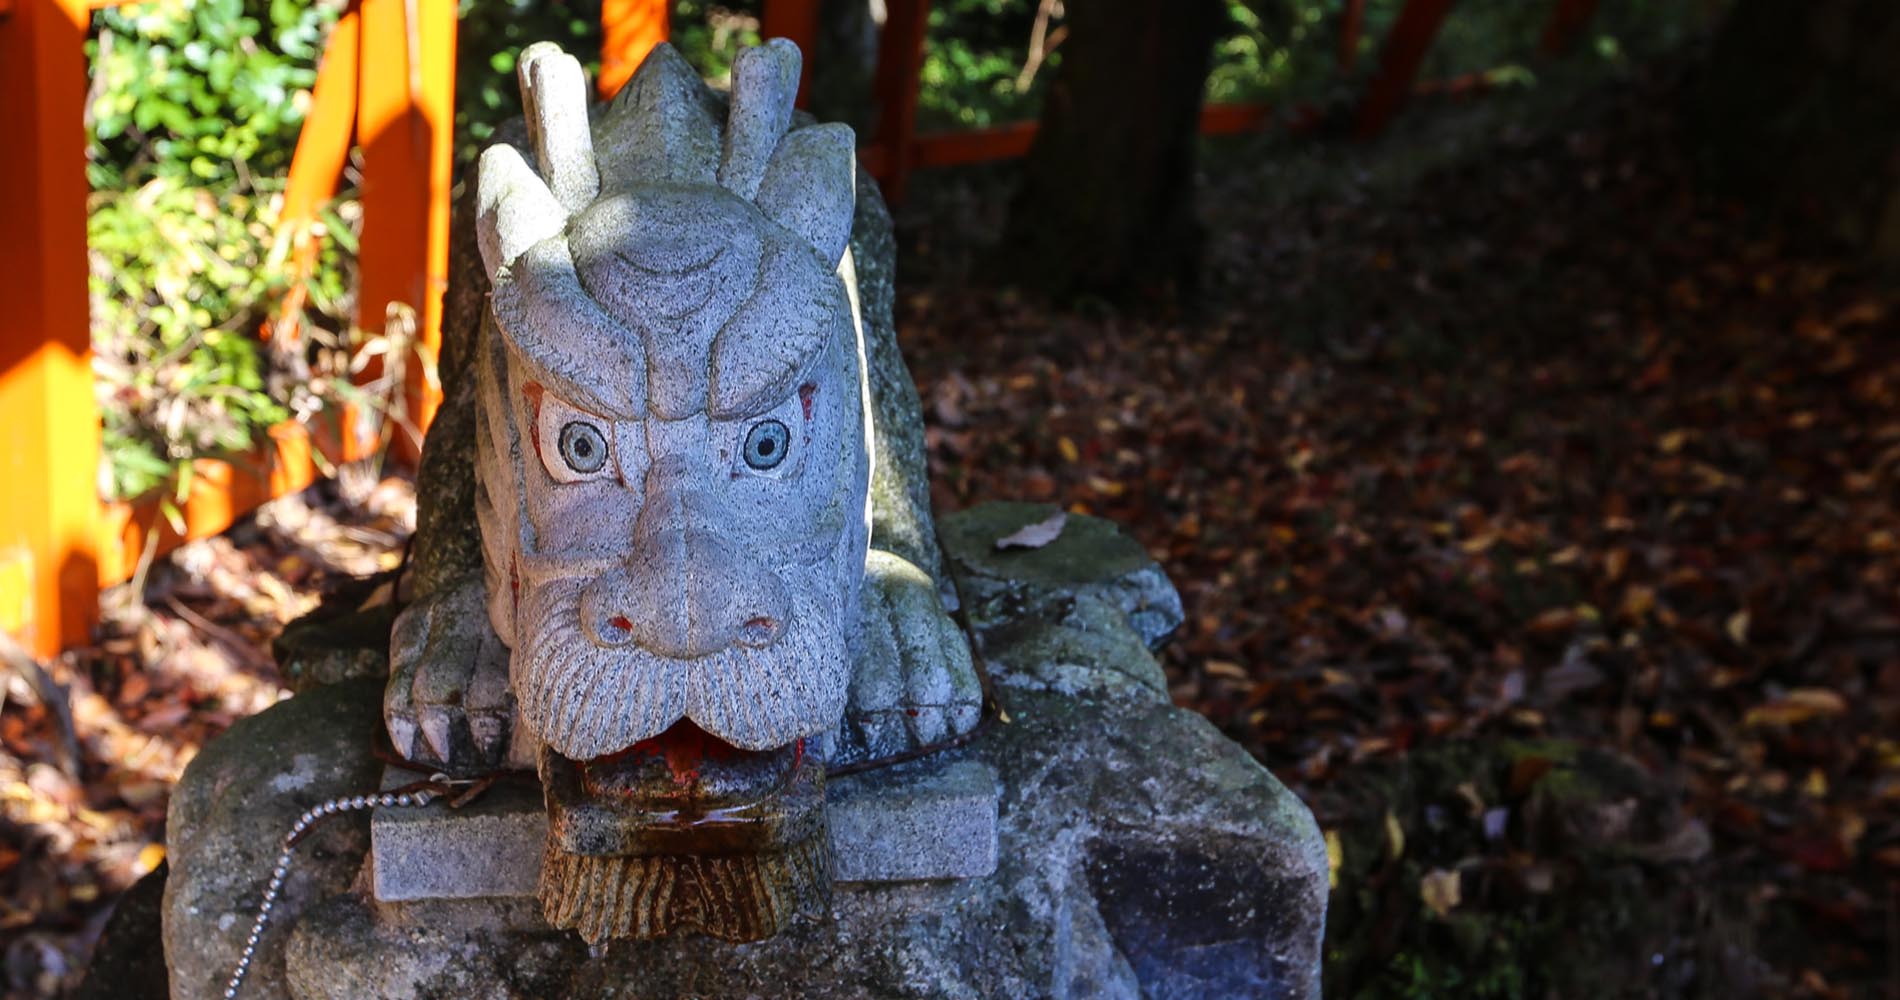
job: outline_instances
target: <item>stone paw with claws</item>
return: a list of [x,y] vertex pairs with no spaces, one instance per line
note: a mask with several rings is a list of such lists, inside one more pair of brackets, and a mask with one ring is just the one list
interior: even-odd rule
[[982,694],[966,636],[945,610],[935,581],[917,566],[900,556],[874,549],[869,552],[861,594],[861,616],[845,718],[833,741],[833,763],[853,763],[926,747],[971,731],[983,713]]
[[506,763],[514,706],[508,675],[509,652],[492,630],[485,608],[486,592],[481,573],[471,573],[416,601],[396,619],[391,644],[391,678],[384,695],[384,717],[394,750],[409,759],[461,775],[490,770]]

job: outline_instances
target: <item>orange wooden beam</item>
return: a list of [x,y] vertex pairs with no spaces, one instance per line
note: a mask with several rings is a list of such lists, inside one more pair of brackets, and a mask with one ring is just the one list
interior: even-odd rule
[[360,61],[361,13],[354,5],[343,12],[329,34],[312,93],[310,111],[301,127],[286,187],[279,226],[314,221],[318,207],[333,196],[348,154],[356,119]]
[[1558,0],[1545,24],[1539,42],[1540,52],[1547,57],[1556,57],[1567,53],[1592,17],[1598,5],[1598,0]]
[[915,137],[904,160],[909,169],[949,166],[1017,158],[1026,154],[1031,146],[1038,129],[1037,122],[1027,121],[980,129],[923,134]]
[[874,143],[885,150],[878,178],[887,199],[895,204],[903,200],[912,162],[918,95],[928,22],[929,0],[887,0],[887,17],[881,35],[874,87],[879,112]]
[[309,113],[300,130],[275,234],[277,245],[288,245],[291,280],[283,301],[279,305],[273,332],[275,336],[295,336],[306,295],[305,281],[315,263],[318,247],[311,231],[320,205],[334,196],[350,148],[356,120],[360,62],[361,20],[357,6],[347,7],[330,32],[314,86]]
[[[988,128],[924,134],[914,137],[904,159],[910,169],[950,166],[1010,159],[1025,155],[1033,143],[1038,127],[1035,121],[1023,121]],[[1255,103],[1230,103],[1204,106],[1200,118],[1200,131],[1206,135],[1227,135],[1259,130],[1271,123],[1273,110],[1271,105]],[[880,143],[859,150],[860,161],[875,175],[883,171],[891,158],[890,149]]]
[[1200,116],[1200,132],[1205,135],[1227,135],[1261,130],[1271,122],[1273,106],[1262,103],[1228,103],[1224,104],[1203,105]]
[[670,38],[669,0],[603,0],[601,17],[603,30],[600,71],[597,86],[601,97],[611,99],[625,85],[654,47]]
[[149,541],[154,544],[153,557],[161,557],[186,542],[215,535],[263,503],[309,486],[317,477],[310,431],[296,421],[287,421],[269,430],[269,440],[246,455],[230,459],[200,459],[194,462],[189,496],[180,506],[182,533],[161,510],[161,496],[154,495],[130,502],[107,503],[99,526],[100,584],[110,585],[132,577]]
[[1426,54],[1453,5],[1454,0],[1407,0],[1382,47],[1379,68],[1359,108],[1355,132],[1362,138],[1369,138],[1381,131],[1402,106],[1411,93]]
[[[446,289],[452,153],[454,58],[457,25],[455,0],[362,0],[357,136],[363,152],[362,198],[364,229],[360,243],[357,326],[369,334],[385,332],[392,305],[407,307],[415,314],[415,341],[405,364],[407,417],[419,428],[426,428],[440,399],[432,376],[440,338],[443,293]],[[396,439],[397,456],[412,461],[418,454],[417,444],[398,432]],[[363,441],[346,446],[349,457],[362,457],[368,450]],[[372,367],[364,376],[379,376],[381,367]]]
[[815,61],[819,19],[819,5],[817,0],[764,0],[761,21],[761,34],[765,39],[783,37],[797,44],[803,56],[803,60],[796,102],[798,107],[808,108],[813,65]]
[[87,640],[97,616],[99,579],[95,543],[100,429],[94,402],[88,315],[84,114],[87,78],[83,49],[89,17],[84,0],[18,0],[0,23],[0,130],[10,147],[0,161],[0,325],[0,495],[0,626],[41,657]]

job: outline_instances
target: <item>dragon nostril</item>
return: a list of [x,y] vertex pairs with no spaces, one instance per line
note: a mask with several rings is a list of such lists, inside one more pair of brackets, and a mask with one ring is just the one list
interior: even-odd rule
[[633,640],[633,626],[631,621],[626,615],[618,614],[603,616],[597,614],[589,617],[592,624],[586,631],[595,645],[605,648],[619,648]]
[[780,624],[776,619],[765,616],[758,616],[747,621],[741,629],[738,641],[742,646],[763,647],[769,645],[776,639],[780,629]]

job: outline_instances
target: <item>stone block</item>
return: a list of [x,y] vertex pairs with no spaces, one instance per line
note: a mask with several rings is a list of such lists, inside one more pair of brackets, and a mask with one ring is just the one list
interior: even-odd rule
[[[826,795],[834,873],[838,881],[889,882],[975,877],[990,874],[997,864],[997,791],[995,771],[986,763],[953,755],[842,777],[829,784]],[[376,901],[390,903],[430,900],[534,897],[548,822],[539,784],[524,780],[505,780],[459,811],[442,799],[420,808],[377,808],[371,820],[372,888]],[[390,767],[381,787],[396,788],[422,776]]]
[[[370,866],[374,898],[387,902],[535,895],[548,821],[538,782],[505,779],[464,808],[454,810],[444,798],[423,807],[387,807],[374,810],[371,821],[372,862]],[[407,784],[424,776],[392,767],[385,772],[382,787],[388,789]]]
[[925,761],[834,779],[827,789],[827,812],[835,878],[841,882],[879,882],[981,877],[993,873],[997,862],[997,793],[995,772],[981,761],[949,759],[941,762]]

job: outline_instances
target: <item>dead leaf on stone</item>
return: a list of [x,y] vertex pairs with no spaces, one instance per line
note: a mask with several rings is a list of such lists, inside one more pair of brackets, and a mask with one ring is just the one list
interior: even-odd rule
[[1058,538],[1066,524],[1067,512],[1058,511],[1048,518],[1025,526],[999,540],[995,544],[996,549],[1000,551],[1018,548],[1023,549],[1038,549],[1049,544]]

